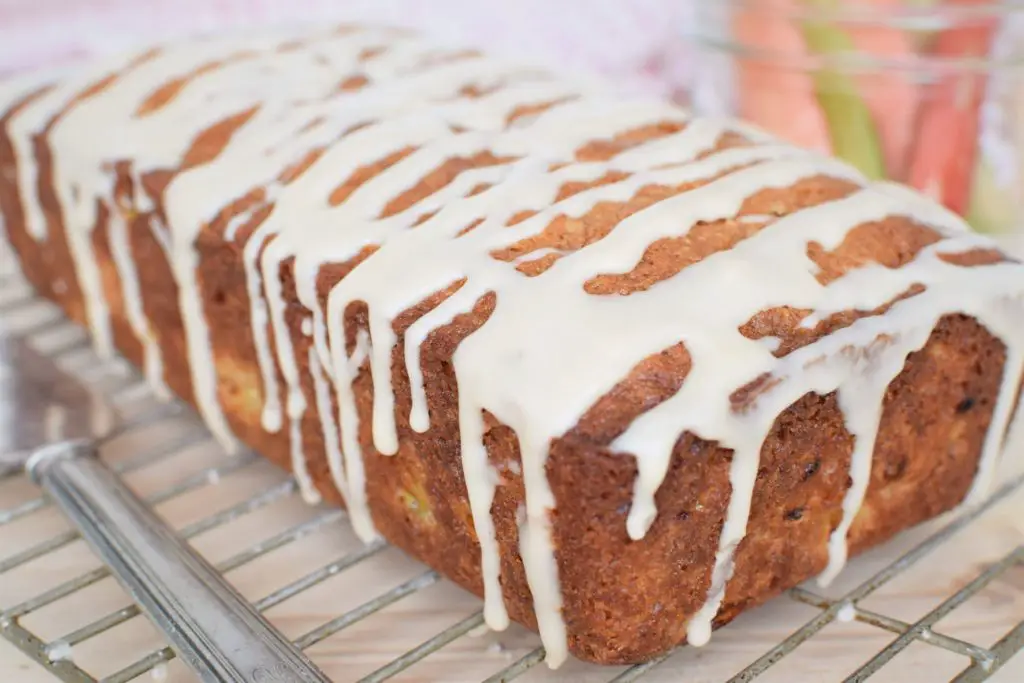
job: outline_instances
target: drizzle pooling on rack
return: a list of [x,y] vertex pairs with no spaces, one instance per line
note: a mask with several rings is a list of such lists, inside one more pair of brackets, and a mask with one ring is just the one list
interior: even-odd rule
[[[29,234],[43,241],[50,225],[35,187],[39,170],[31,136],[45,131],[53,156],[53,181],[89,324],[100,350],[113,352],[109,307],[91,239],[101,205],[110,210],[111,247],[131,328],[145,350],[147,377],[162,390],[163,367],[127,244],[127,213],[153,210],[142,179],[148,171],[173,171],[161,201],[167,224],[148,227],[162,236],[178,289],[195,401],[213,432],[228,447],[235,442],[217,395],[217,376],[198,277],[197,239],[230,203],[256,198],[230,218],[222,239],[241,239],[254,345],[263,389],[262,429],[288,430],[293,470],[308,501],[320,498],[309,473],[300,424],[312,409],[323,427],[327,464],[361,538],[374,539],[354,383],[368,366],[373,385],[372,448],[384,458],[399,451],[401,440],[392,377],[395,348],[401,348],[412,401],[407,424],[421,434],[432,427],[420,349],[432,333],[491,301],[487,320],[461,341],[451,359],[457,381],[460,454],[481,561],[487,624],[498,630],[508,625],[492,506],[499,478],[485,448],[486,414],[515,430],[526,496],[519,524],[520,551],[549,663],[556,667],[567,655],[558,562],[550,519],[555,503],[546,468],[550,447],[644,360],[681,344],[690,365],[680,389],[642,412],[612,443],[612,451],[635,455],[638,472],[624,530],[639,543],[659,516],[654,496],[665,479],[674,445],[684,432],[731,450],[728,505],[703,606],[690,617],[686,638],[695,646],[707,642],[746,532],[763,443],[781,412],[808,393],[836,393],[854,445],[841,519],[829,538],[826,583],[846,562],[848,533],[866,494],[886,390],[945,314],[972,316],[1007,347],[1004,376],[969,498],[976,501],[989,487],[1024,365],[1024,269],[1000,257],[966,267],[948,256],[992,247],[968,231],[960,220],[906,189],[867,182],[848,166],[774,141],[736,122],[693,119],[677,107],[655,102],[632,102],[464,51],[447,50],[401,31],[349,28],[309,34],[287,32],[191,42],[105,63],[45,87],[45,76],[6,85],[0,96],[20,104],[8,127],[18,161],[18,187]],[[812,252],[835,252],[859,226],[883,223],[895,216],[928,230],[934,239],[896,266],[866,260],[830,278]],[[875,311],[783,353],[781,338],[749,336],[744,327],[761,312],[782,307],[804,312],[797,329],[809,332],[835,313]],[[824,177],[844,191],[781,212],[753,210],[758,196]],[[288,302],[279,273],[290,263],[298,296],[309,312],[301,327],[313,345],[301,359],[287,319]],[[669,274],[645,276],[655,244],[683,245]],[[331,285],[322,306],[319,278],[327,265],[350,262],[356,265]],[[131,197],[114,198],[115,162],[130,160]],[[398,317],[443,290],[448,294],[398,334]],[[202,147],[203,132],[225,124],[231,130],[217,150]],[[346,312],[357,303],[366,307],[366,328],[346,329]],[[301,365],[313,373],[316,406],[308,406],[301,385]],[[547,239],[559,222],[577,226],[567,239]],[[629,208],[602,223],[591,215],[605,207]],[[117,137],[93,134],[117,120]]]

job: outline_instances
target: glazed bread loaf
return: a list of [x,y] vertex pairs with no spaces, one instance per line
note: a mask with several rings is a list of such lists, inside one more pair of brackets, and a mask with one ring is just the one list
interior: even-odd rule
[[846,165],[781,143],[737,122],[697,119],[666,103],[637,101],[390,29],[347,27],[204,39],[162,47],[66,73],[33,74],[2,84],[0,207],[28,280],[90,330],[100,353],[120,352],[142,368],[155,390],[192,402],[226,448],[243,443],[294,473],[307,500],[344,504],[361,538],[382,536],[484,598],[487,624],[501,630],[511,618],[539,631],[552,666],[569,655],[604,663],[642,662],[684,641],[701,645],[715,626],[814,574],[831,580],[852,554],[985,492],[1015,407],[1022,367],[1024,269],[929,200],[896,186],[869,183]]

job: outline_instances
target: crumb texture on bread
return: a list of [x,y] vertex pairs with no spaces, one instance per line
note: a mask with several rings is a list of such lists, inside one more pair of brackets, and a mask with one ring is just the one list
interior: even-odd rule
[[608,664],[644,661],[680,643],[704,644],[714,627],[812,575],[831,581],[851,555],[987,491],[1017,400],[1024,360],[1024,269],[935,203],[902,187],[869,182],[847,165],[780,142],[739,122],[696,118],[668,103],[636,101],[395,29],[346,26],[197,39],[119,57],[64,73],[34,73],[0,84],[0,210],[28,280],[90,331],[100,354],[122,353],[139,366],[156,391],[191,402],[226,449],[244,443],[295,474],[306,500],[344,505],[360,538],[384,537],[483,598],[488,626],[503,630],[511,618],[539,631],[553,667],[570,655]]

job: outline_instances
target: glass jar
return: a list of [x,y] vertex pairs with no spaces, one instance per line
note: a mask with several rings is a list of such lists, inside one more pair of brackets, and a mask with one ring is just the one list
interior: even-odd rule
[[795,143],[839,156],[857,166],[867,177],[894,180],[914,186],[968,219],[977,231],[1024,234],[1024,1],[1016,0],[695,0],[695,21],[688,35],[697,67],[689,78],[688,102],[698,113],[737,116]]

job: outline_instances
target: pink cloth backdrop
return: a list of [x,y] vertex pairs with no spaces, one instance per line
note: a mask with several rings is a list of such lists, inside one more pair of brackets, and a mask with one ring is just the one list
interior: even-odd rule
[[283,22],[357,21],[386,23],[416,28],[441,38],[482,47],[493,53],[528,59],[565,71],[599,75],[629,90],[652,94],[667,94],[684,79],[680,40],[687,14],[688,0],[0,0],[0,75],[38,65],[72,61],[87,55],[122,50],[139,43],[231,27]]

